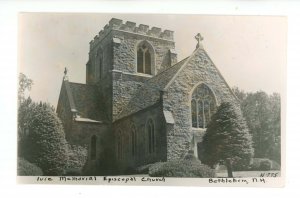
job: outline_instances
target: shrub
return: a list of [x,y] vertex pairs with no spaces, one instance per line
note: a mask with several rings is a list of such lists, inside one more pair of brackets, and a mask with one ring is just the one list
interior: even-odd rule
[[264,158],[253,158],[252,164],[250,166],[250,170],[257,171],[262,171],[275,170],[279,170],[281,169],[280,165],[276,162],[272,160]]
[[34,164],[33,164],[22,158],[18,158],[18,164],[17,169],[19,177],[20,176],[41,176],[43,175],[43,171],[39,167]]
[[194,157],[194,155],[189,152],[185,157],[183,160],[172,161],[166,162],[159,162],[152,165],[149,169],[149,175],[155,177],[194,177],[207,178],[214,177],[215,175],[215,171],[209,167],[205,165],[201,164],[199,160]]
[[269,160],[264,160],[260,162],[260,164],[259,169],[262,170],[267,171],[271,170],[271,161]]
[[87,148],[77,145],[70,145],[69,143],[68,148],[68,161],[66,170],[66,174],[70,175],[72,174],[76,175],[80,175],[80,173],[82,169],[86,162],[87,158],[88,152]]
[[67,168],[64,173],[63,175],[66,176],[80,176],[81,174],[81,169],[77,169],[73,168],[75,169],[71,168]]
[[148,174],[149,172],[149,168],[155,164],[146,164],[148,165],[144,165],[139,167],[135,169],[135,172],[138,174]]
[[233,162],[233,170],[236,171],[246,171],[250,169],[250,163],[249,159],[243,160],[245,159],[240,159],[240,160]]
[[48,104],[42,103],[39,104],[32,102],[23,106],[21,105],[19,109],[19,124],[20,128],[26,126],[26,130],[29,132],[19,141],[19,156],[23,157],[31,163],[38,165],[43,171],[44,175],[52,176],[57,175],[61,175],[66,167],[68,159],[67,150],[67,143],[64,136],[63,127],[60,120],[57,116],[52,107]]
[[280,164],[273,160],[270,161],[272,161],[272,165],[271,170],[281,170],[281,168]]

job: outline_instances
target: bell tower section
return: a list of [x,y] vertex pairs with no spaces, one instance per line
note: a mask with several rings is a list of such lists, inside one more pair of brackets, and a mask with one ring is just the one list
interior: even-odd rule
[[121,19],[112,18],[109,22],[90,43],[89,61],[86,66],[86,84],[97,84],[105,101],[110,101],[108,105],[111,111],[110,116],[112,120],[121,112],[123,108],[133,96],[140,87],[149,79],[158,74],[177,62],[177,57],[173,35],[174,31],[166,30],[156,27],[149,28],[148,25],[141,24],[138,26],[133,22],[127,21],[125,24]]

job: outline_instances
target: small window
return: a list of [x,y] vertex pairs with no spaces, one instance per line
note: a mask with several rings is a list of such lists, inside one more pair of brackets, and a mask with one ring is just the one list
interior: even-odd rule
[[147,124],[146,128],[148,137],[148,149],[149,153],[154,153],[155,151],[155,133],[154,124],[152,120],[150,119]]
[[117,135],[117,157],[120,161],[122,159],[123,155],[123,144],[122,137],[122,133],[120,130]]
[[94,160],[96,159],[96,148],[97,138],[94,134],[91,139],[91,159]]
[[136,130],[135,126],[132,126],[131,131],[131,149],[133,158],[135,156],[136,156],[137,149],[136,146],[137,148],[137,143]]

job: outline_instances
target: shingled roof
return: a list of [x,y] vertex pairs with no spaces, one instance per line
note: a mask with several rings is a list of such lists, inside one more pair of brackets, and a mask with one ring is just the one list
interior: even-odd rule
[[166,69],[157,75],[150,79],[146,82],[150,87],[155,88],[159,90],[163,90],[173,77],[178,71],[186,61],[189,57],[186,57],[186,58],[177,63],[170,67]]
[[[86,120],[97,121],[101,121],[105,120],[105,115],[100,105],[101,105],[99,94],[96,86],[92,85],[83,84],[66,81],[64,81],[67,92],[70,105],[73,112],[77,112],[77,115],[81,118],[86,118],[82,120],[88,121]],[[83,119],[79,119],[79,121],[81,120]]]
[[188,57],[163,71],[157,75],[150,79],[138,90],[137,89],[136,95],[132,97],[128,104],[123,110],[117,117],[117,120],[137,112],[148,107],[153,105],[159,102],[160,98],[160,91],[164,90],[165,87],[173,77],[175,75],[188,59]]

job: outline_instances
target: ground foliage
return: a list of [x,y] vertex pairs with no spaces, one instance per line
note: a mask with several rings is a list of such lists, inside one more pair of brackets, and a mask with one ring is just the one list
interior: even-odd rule
[[192,152],[189,152],[185,157],[184,159],[165,162],[159,162],[154,164],[149,167],[149,176],[158,177],[189,177],[206,178],[215,177],[215,171],[206,165],[202,164],[201,163],[198,159],[196,159]]
[[18,158],[18,164],[17,168],[18,176],[41,176],[43,175],[43,171],[37,166],[36,165],[29,162],[23,158]]

